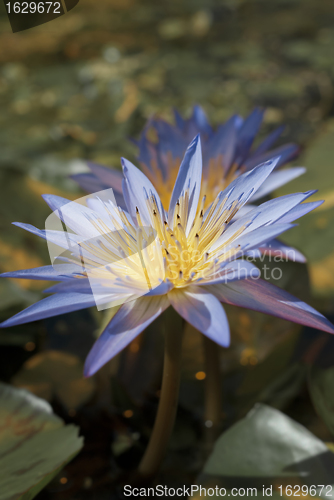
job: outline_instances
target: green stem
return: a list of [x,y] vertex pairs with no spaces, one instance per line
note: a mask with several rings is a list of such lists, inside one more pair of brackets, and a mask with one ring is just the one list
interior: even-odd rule
[[178,402],[180,378],[181,357],[182,335],[178,329],[171,329],[165,336],[165,348],[163,374],[161,391],[159,405],[155,422],[148,446],[138,468],[138,476],[147,480],[153,478],[158,472],[165,455],[166,451],[174,425]]
[[205,408],[204,419],[210,434],[213,435],[217,434],[220,428],[222,416],[222,392],[221,381],[220,358],[219,354],[220,352],[220,348],[217,344],[203,334],[204,342],[205,370],[206,374],[205,383]]

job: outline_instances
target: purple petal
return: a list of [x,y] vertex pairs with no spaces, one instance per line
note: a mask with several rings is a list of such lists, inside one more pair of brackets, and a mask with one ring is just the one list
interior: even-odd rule
[[67,294],[57,294],[46,298],[34,304],[0,324],[2,328],[26,323],[39,320],[66,313],[90,307],[95,305],[95,299],[92,295],[77,293],[71,293]]
[[323,204],[325,202],[322,200],[318,201],[306,203],[305,203],[298,205],[292,209],[278,220],[281,223],[292,222],[304,215],[315,209],[319,206]]
[[222,154],[224,171],[227,172],[232,165],[237,145],[237,126],[238,116],[232,116],[225,124],[218,127],[217,131],[208,142],[203,144],[203,155],[205,164],[205,168],[207,168],[211,158],[217,158]]
[[152,183],[150,181],[142,172],[126,159],[122,158],[122,162],[124,177],[123,186],[125,186],[125,191],[123,187],[124,198],[129,212],[132,217],[136,220],[136,207],[138,207],[142,222],[147,225],[151,225],[151,214],[148,209],[146,202],[146,199],[152,195],[155,197],[158,209],[163,220],[164,220],[164,211],[158,194]]
[[84,372],[85,376],[91,376],[103,366],[107,362],[117,354],[125,347],[170,305],[167,296],[162,296],[149,298],[143,297],[122,305],[93,346],[86,360]]
[[173,112],[177,128],[178,128],[181,130],[183,130],[185,123],[185,121],[178,111],[177,109],[173,108]]
[[52,211],[56,211],[60,209],[68,204],[72,203],[72,201],[67,199],[60,196],[49,194],[43,194],[42,197],[51,209]]
[[280,136],[284,130],[285,126],[283,126],[285,125],[281,126],[276,129],[265,138],[254,151],[251,155],[251,157],[267,152],[269,148],[273,145]]
[[212,132],[212,128],[208,121],[207,117],[203,109],[203,108],[196,104],[193,108],[193,114],[191,120],[195,123],[196,127],[196,128],[199,132],[209,136]]
[[98,178],[93,174],[89,173],[82,173],[78,174],[74,174],[69,177],[74,180],[83,190],[89,193],[92,193],[107,189],[110,187],[105,184]]
[[[314,191],[310,191],[305,193],[299,193],[288,195],[273,199],[260,205],[246,212],[246,214],[232,222],[226,230],[211,249],[212,250],[220,246],[223,242],[229,240],[241,227],[246,226],[240,238],[247,239],[247,235],[253,235],[255,230],[261,227],[266,227],[269,233],[275,227],[273,223],[283,224],[281,218],[291,211],[291,210],[314,193]],[[273,238],[268,236],[268,238],[261,242],[269,241]],[[236,244],[234,240],[232,244]]]
[[247,250],[244,254],[245,257],[249,257],[253,259],[261,258],[262,254],[260,250],[261,249],[253,249],[249,251],[247,253]]
[[262,245],[259,250],[261,255],[268,255],[274,257],[280,257],[286,260],[290,260],[294,262],[305,263],[306,259],[304,255],[299,251],[293,247],[287,245],[276,239],[274,239]]
[[166,294],[171,290],[172,290],[174,285],[169,281],[162,281],[159,285],[154,288],[149,292],[145,294],[145,297],[162,295]]
[[98,179],[105,185],[109,188],[111,187],[113,190],[119,193],[122,193],[122,180],[123,176],[121,171],[119,170],[108,168],[101,165],[95,164],[88,161],[88,166],[93,174],[95,174]]
[[88,278],[80,278],[82,279],[73,278],[73,279],[62,282],[52,286],[44,290],[43,289],[43,293],[72,293],[89,294],[93,294],[92,289]]
[[263,162],[270,160],[271,158],[279,156],[279,161],[275,167],[278,168],[286,163],[291,160],[298,155],[300,149],[297,145],[293,144],[288,144],[281,146],[258,156],[254,156],[249,159],[245,161],[245,166],[248,171],[252,169]]
[[208,292],[212,293],[221,301],[230,304],[254,310],[307,326],[325,331],[330,333],[334,333],[334,326],[326,318],[313,308],[287,292],[261,279],[256,280],[246,279],[247,280],[237,281],[227,285],[212,285],[207,287]]
[[233,219],[233,222],[242,218],[248,213],[252,210],[256,209],[257,206],[249,203],[246,203],[248,204],[242,206],[235,215]]
[[41,230],[29,224],[14,222],[13,225],[24,229],[31,233],[36,235],[44,239],[47,239],[49,242],[59,246],[65,249],[69,249],[69,246],[72,242],[73,246],[73,249],[77,249],[78,243],[82,241],[82,237],[74,234],[61,231],[55,231],[51,230],[45,231],[46,230]]
[[188,322],[208,337],[220,345],[228,348],[230,341],[230,337],[228,321],[224,309],[215,296],[200,287],[194,286],[186,288],[172,290],[168,295],[171,304],[178,313]]
[[[78,202],[67,200],[58,196],[48,194],[44,194],[42,197],[50,207],[55,215],[70,229],[83,238],[88,239],[101,236],[101,233],[91,221],[95,223],[99,217],[95,211],[84,205]],[[106,215],[104,221],[112,232],[114,228],[110,220]],[[49,233],[53,233],[55,231],[47,229],[47,238],[49,241]],[[53,220],[51,219],[50,225],[53,225]]]
[[91,296],[93,295],[96,307],[100,312],[100,310],[122,305],[126,303],[132,302],[143,296],[145,292],[141,292],[131,287],[125,288],[121,288],[118,286],[111,283],[104,286],[99,282],[86,279],[75,279],[57,284],[43,291],[46,293],[55,293],[63,295],[69,295],[75,293],[82,295]]
[[[164,178],[169,177],[169,168],[167,156],[171,154],[174,159],[181,159],[185,152],[190,141],[198,131],[197,130],[189,137],[189,130],[180,133],[180,130],[161,119],[152,120],[152,126],[156,129],[158,136],[158,144],[153,144],[148,141],[147,142],[146,148],[150,155],[151,161],[153,160],[161,171]],[[143,148],[141,145],[141,156]],[[188,129],[189,125],[185,128]]]
[[237,161],[240,166],[249,153],[255,137],[259,130],[263,119],[264,110],[256,108],[244,121],[239,131],[238,137]]
[[54,267],[50,265],[37,268],[20,270],[11,272],[2,273],[0,276],[3,277],[10,278],[29,279],[40,280],[61,281],[71,279],[75,273],[81,273],[82,271],[81,267],[74,264],[58,264]]
[[152,172],[152,163],[156,163],[158,167],[159,162],[157,158],[157,149],[156,144],[152,144],[148,138],[147,139],[147,134],[150,128],[154,128],[154,124],[150,118],[145,126],[141,134],[138,143],[137,141],[137,146],[139,149],[138,157],[137,158],[139,162],[143,164]]
[[249,278],[256,278],[260,277],[260,271],[255,265],[250,262],[246,260],[237,260],[235,261],[229,262],[210,278],[201,280],[197,282],[198,286],[210,285],[213,284],[228,283],[237,280]]
[[260,247],[263,244],[275,238],[284,232],[294,227],[294,225],[288,224],[274,224],[271,226],[266,226],[255,229],[249,233],[243,234],[233,242],[225,247],[224,251],[231,249],[238,245],[240,245],[242,251],[248,251],[254,248]]
[[271,174],[264,182],[253,197],[251,199],[252,202],[262,197],[275,190],[296,178],[305,173],[306,169],[303,167],[293,167],[295,168],[286,169],[278,171],[272,172]]
[[248,201],[250,196],[256,192],[277,165],[279,158],[273,158],[273,159],[257,167],[250,171],[243,174],[230,183],[230,184],[220,195],[221,199],[227,197],[226,206],[231,204],[233,201],[238,201],[239,208]]
[[[254,220],[254,223],[250,227],[246,229],[246,232],[264,224],[271,224],[278,221],[282,224],[282,218],[286,216],[293,209],[301,204],[305,200],[314,194],[317,191],[310,191],[303,193],[296,193],[278,197],[263,203],[246,214],[242,219],[238,219],[237,223],[238,225],[247,220]],[[233,223],[230,227],[233,228]]]
[[46,237],[45,230],[41,230],[30,224],[23,223],[17,222],[13,222],[12,224],[25,230],[40,237],[44,239],[46,239]]
[[[234,239],[220,250],[220,252],[226,252],[240,245],[240,252],[248,252],[254,248],[258,247],[285,232],[294,226],[290,224],[275,224],[256,228],[252,231],[246,232],[246,230],[238,237]],[[221,237],[209,250],[211,253],[231,238],[235,231],[226,232]],[[235,221],[236,228],[238,228],[237,223],[240,221]]]
[[187,234],[189,231],[192,223],[196,214],[199,200],[201,186],[202,170],[202,161],[201,142],[198,134],[188,147],[180,167],[171,198],[168,217],[169,224],[172,225],[176,204],[187,189],[189,193],[189,205],[187,226],[185,229]]

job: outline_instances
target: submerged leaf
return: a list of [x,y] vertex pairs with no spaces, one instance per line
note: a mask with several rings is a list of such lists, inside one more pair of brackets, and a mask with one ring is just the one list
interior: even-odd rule
[[64,352],[50,350],[35,355],[27,360],[20,371],[11,381],[13,385],[27,389],[50,402],[54,396],[66,407],[70,409],[75,409],[88,401],[93,395],[95,388],[94,378],[86,379],[83,376],[83,365],[78,357]]
[[48,403],[26,391],[21,389],[17,389],[5,384],[0,384],[0,500],[31,500],[47,484],[82,447],[83,439],[78,436],[78,428],[72,425],[65,426],[62,420],[52,413],[52,409]]

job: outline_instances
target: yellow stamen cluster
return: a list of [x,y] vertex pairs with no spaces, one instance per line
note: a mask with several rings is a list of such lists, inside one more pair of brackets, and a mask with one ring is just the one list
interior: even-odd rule
[[81,264],[83,274],[74,276],[80,278],[87,277],[102,287],[111,287],[115,289],[125,290],[127,286],[132,289],[137,289],[138,293],[142,289],[147,291],[159,285],[163,277],[163,267],[160,247],[155,243],[156,234],[153,228],[142,227],[141,221],[137,228],[130,223],[122,209],[118,208],[112,213],[105,204],[106,212],[114,229],[112,230],[101,218],[89,219],[90,223],[98,232],[101,236],[81,241],[73,255],[67,259],[77,264]]
[[186,234],[188,215],[189,195],[187,190],[176,205],[171,226],[161,218],[154,195],[147,200],[147,204],[153,226],[161,243],[163,257],[165,277],[176,287],[183,287],[202,279],[212,277],[219,269],[222,262],[236,255],[239,250],[238,246],[224,253],[224,248],[242,233],[246,226],[241,227],[231,238],[220,245],[211,252],[211,247],[217,242],[224,232],[227,224],[233,217],[238,209],[238,203],[234,202],[226,209],[224,205],[226,201],[217,197],[204,220],[204,208],[206,201],[206,197],[203,198],[188,234]]
[[100,218],[89,221],[102,236],[78,243],[83,274],[95,280],[101,286],[110,286],[125,289],[128,284],[130,288],[151,290],[167,279],[175,287],[184,287],[199,280],[211,279],[222,273],[221,264],[225,261],[236,257],[240,249],[237,244],[233,245],[233,241],[244,231],[246,224],[234,232],[230,237],[219,242],[219,238],[223,235],[227,225],[235,215],[239,207],[238,200],[228,204],[226,198],[221,200],[221,194],[217,197],[204,217],[204,210],[206,199],[205,195],[198,206],[196,215],[189,229],[188,222],[190,198],[187,190],[176,204],[172,219],[169,224],[164,218],[159,210],[156,198],[152,194],[145,200],[151,221],[150,226],[145,226],[138,208],[136,209],[137,227],[130,223],[122,209],[112,212],[105,208],[115,230],[111,231],[107,224]]

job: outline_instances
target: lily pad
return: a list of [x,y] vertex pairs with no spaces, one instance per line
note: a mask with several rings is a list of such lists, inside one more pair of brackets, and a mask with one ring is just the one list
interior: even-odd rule
[[63,421],[52,413],[50,405],[45,401],[22,389],[17,389],[5,384],[0,384],[0,500],[31,500],[64,466],[70,460],[79,452],[83,445],[83,438],[78,436],[78,428],[72,425],[64,425]]
[[[252,485],[262,489],[263,484],[285,484],[288,479],[288,484],[329,485],[334,481],[331,472],[334,462],[334,455],[323,442],[304,427],[279,411],[266,405],[258,404],[248,413],[246,417],[234,425],[219,438],[211,455],[205,465],[202,476],[198,479],[200,483],[211,481],[215,478],[218,483],[230,488],[237,485]],[[326,497],[326,490],[321,494],[317,492],[318,496]]]

